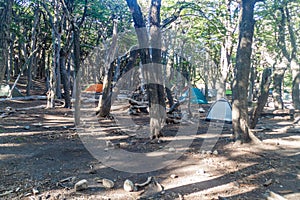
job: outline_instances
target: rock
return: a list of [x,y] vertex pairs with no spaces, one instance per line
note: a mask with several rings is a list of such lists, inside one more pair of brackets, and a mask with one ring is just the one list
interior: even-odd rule
[[[162,191],[164,191],[164,187],[158,182],[156,181],[154,177],[153,176],[151,183],[145,187],[142,195],[141,198],[150,199],[150,197],[153,197],[153,195],[161,194]],[[157,198],[153,198],[156,199],[160,199],[158,196]],[[174,198],[173,198],[171,199],[176,199]]]
[[274,180],[270,179],[268,180],[262,185],[267,186],[268,186],[272,184],[274,182],[272,181]]
[[35,195],[39,194],[39,190],[38,190],[35,188],[33,188],[32,191],[34,195]]
[[167,150],[170,152],[175,152],[177,150],[173,147],[171,147]]
[[219,154],[217,150],[214,150],[213,153],[214,155],[218,155]]
[[80,191],[84,190],[88,188],[88,181],[85,179],[78,181],[74,186],[75,191]]
[[205,113],[205,111],[201,106],[198,111],[200,113]]
[[127,179],[128,180],[125,180],[123,187],[125,191],[130,192],[135,191],[135,187],[133,182],[131,180]]
[[30,126],[28,125],[26,126],[24,126],[25,131],[26,130],[29,130],[30,128]]
[[102,179],[102,183],[105,188],[110,189],[114,187],[114,182],[112,180],[106,179]]
[[179,177],[175,174],[171,174],[170,177],[174,179]]

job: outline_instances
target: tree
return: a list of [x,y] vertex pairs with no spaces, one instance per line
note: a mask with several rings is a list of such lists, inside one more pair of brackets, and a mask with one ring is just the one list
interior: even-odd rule
[[10,41],[10,28],[12,12],[12,8],[13,0],[1,0],[0,3],[0,86],[2,82],[3,81],[8,62],[8,49]]
[[235,77],[233,85],[233,103],[232,114],[234,138],[237,140],[241,140],[242,143],[250,142],[252,137],[249,126],[248,104],[247,99],[248,92],[247,90],[249,83],[249,77],[251,62],[252,44],[254,29],[254,21],[253,17],[254,13],[254,7],[257,0],[242,0],[241,3],[240,19],[239,24],[239,38],[236,59],[236,63],[234,73]]
[[162,72],[161,61],[161,35],[160,18],[161,0],[152,0],[149,11],[148,20],[150,24],[150,29],[149,34],[146,28],[146,24],[140,7],[136,0],[126,0],[128,6],[132,14],[133,21],[139,44],[140,54],[141,60],[143,65],[147,65],[147,69],[145,71],[146,78],[148,85],[149,104],[150,112],[150,138],[158,138],[160,134],[165,121],[165,99],[164,88],[160,81],[163,80],[161,76]]

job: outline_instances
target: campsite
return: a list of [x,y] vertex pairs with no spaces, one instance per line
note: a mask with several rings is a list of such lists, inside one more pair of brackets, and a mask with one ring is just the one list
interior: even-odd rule
[[282,200],[300,199],[300,104],[299,21],[300,1],[254,0],[229,1],[171,0],[100,0],[1,0],[0,5],[0,200],[86,200],[90,199],[113,200]]

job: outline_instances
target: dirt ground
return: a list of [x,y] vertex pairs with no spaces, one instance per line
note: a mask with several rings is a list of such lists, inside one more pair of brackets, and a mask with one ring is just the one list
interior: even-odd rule
[[[113,200],[118,199],[184,199],[188,200],[211,199],[266,199],[269,194],[273,192],[287,199],[300,199],[300,126],[294,123],[286,117],[265,116],[261,118],[255,133],[257,137],[264,142],[260,144],[242,145],[233,142],[230,138],[231,130],[231,124],[225,124],[216,144],[211,151],[204,151],[201,147],[203,142],[207,139],[210,123],[203,120],[205,113],[195,115],[194,119],[199,121],[199,129],[192,135],[193,141],[182,155],[172,163],[156,171],[141,173],[132,173],[116,170],[104,164],[101,159],[96,159],[94,155],[87,150],[73,124],[73,110],[58,107],[54,109],[47,109],[36,106],[46,105],[46,100],[39,100],[23,101],[14,100],[10,101],[0,102],[0,112],[9,114],[0,118],[0,199],[109,199]],[[135,134],[128,134],[113,127],[113,120],[103,119],[98,122],[106,128],[112,138],[111,148],[122,148],[130,152],[150,152],[161,148],[169,143],[174,137],[174,133],[178,128],[179,124],[167,124],[163,131],[164,135],[159,142],[151,142],[146,138],[137,138]],[[148,177],[154,177],[155,187],[149,185],[132,192],[128,192],[123,189],[124,180],[128,179],[135,183],[141,183],[146,181]],[[131,117],[140,127],[147,126],[148,120],[148,115],[140,115]],[[82,179],[86,179],[89,187],[81,191],[75,191],[74,184]],[[103,183],[99,182],[103,178],[114,181],[114,187],[110,189],[104,188]],[[185,126],[190,126],[191,121],[186,121]],[[205,110],[207,111],[210,105],[206,105]],[[32,108],[27,110],[23,108]]]

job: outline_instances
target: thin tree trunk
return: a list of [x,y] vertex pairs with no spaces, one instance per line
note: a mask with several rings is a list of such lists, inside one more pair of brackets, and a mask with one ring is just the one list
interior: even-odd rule
[[[38,6],[34,12],[34,21],[32,29],[31,46],[31,50],[33,53],[36,48],[36,42],[37,30],[39,22],[39,9]],[[30,58],[27,71],[27,80],[26,95],[29,96],[30,96],[30,91],[32,87],[32,67],[34,63],[36,53]]]
[[66,57],[65,53],[61,50],[60,55],[60,67],[61,81],[63,85],[64,91],[64,97],[65,103],[64,107],[67,108],[71,108],[70,90],[70,81],[69,83],[66,69]]
[[293,59],[291,63],[292,75],[293,80],[292,89],[292,96],[293,104],[295,109],[300,110],[300,77],[300,65],[294,61]]
[[269,94],[269,88],[271,83],[271,79],[272,71],[270,68],[265,68],[267,69],[264,69],[262,76],[260,88],[260,96],[258,97],[257,104],[251,117],[251,119],[250,128],[254,129],[262,112],[264,107],[267,102]]
[[109,115],[111,107],[111,99],[112,93],[111,89],[113,77],[114,65],[113,61],[115,57],[117,46],[117,23],[115,20],[114,22],[113,37],[111,46],[110,47],[107,53],[107,56],[105,65],[106,69],[105,70],[105,74],[103,82],[103,91],[99,101],[98,110],[99,111],[98,115],[102,117],[105,117]]
[[73,35],[74,45],[74,59],[75,77],[75,106],[74,104],[75,110],[74,122],[75,126],[76,126],[80,124],[80,106],[81,89],[80,82],[81,78],[80,59],[80,32],[79,28],[74,26],[73,28],[73,32],[74,36]]

